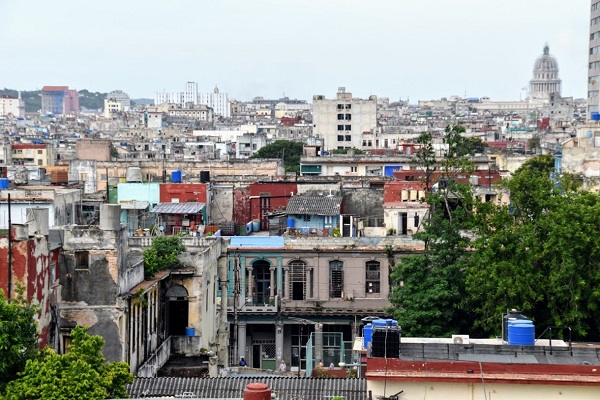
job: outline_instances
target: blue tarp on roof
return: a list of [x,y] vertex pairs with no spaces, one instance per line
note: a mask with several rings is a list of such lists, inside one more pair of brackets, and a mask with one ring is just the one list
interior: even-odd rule
[[231,237],[230,247],[257,248],[284,248],[284,238],[277,236],[246,236],[244,237],[238,236],[234,237]]

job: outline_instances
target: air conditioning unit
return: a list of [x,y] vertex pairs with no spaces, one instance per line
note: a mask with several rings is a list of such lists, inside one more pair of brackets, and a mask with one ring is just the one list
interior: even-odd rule
[[455,344],[469,344],[470,342],[470,340],[469,335],[452,335],[452,342]]

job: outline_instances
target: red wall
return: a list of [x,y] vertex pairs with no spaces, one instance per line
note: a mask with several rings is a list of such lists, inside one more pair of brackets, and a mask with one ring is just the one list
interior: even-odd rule
[[[296,195],[298,190],[295,182],[270,182],[268,183],[254,183],[249,185],[244,189],[236,189],[233,194],[234,204],[234,208],[233,212],[235,225],[242,225],[256,219],[265,219],[260,217],[266,212],[286,208],[292,193]],[[261,204],[267,207],[261,210]]]
[[[58,263],[59,249],[49,252],[46,237],[33,237],[26,240],[12,242],[12,298],[19,284],[25,288],[25,296],[27,301],[36,303],[40,309],[37,319],[38,323],[40,346],[44,347],[48,340],[48,329],[51,322],[51,301],[54,293],[58,288]],[[0,287],[6,296],[8,285],[8,253],[7,238],[3,238],[0,249]],[[55,281],[50,281],[54,275]],[[54,273],[50,270],[54,267]]]
[[159,194],[159,198],[160,202],[172,202],[172,198],[178,198],[180,203],[184,203],[190,201],[195,201],[207,204],[207,184],[203,183],[165,183],[160,185]]

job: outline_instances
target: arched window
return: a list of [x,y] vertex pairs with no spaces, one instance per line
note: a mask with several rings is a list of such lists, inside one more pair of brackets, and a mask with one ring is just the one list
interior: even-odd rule
[[330,261],[329,266],[330,280],[329,278],[330,288],[330,298],[342,298],[344,280],[343,279],[343,262],[338,260],[334,261]]
[[294,260],[289,263],[289,291],[292,300],[306,300],[306,262],[298,260]]
[[368,261],[366,264],[366,275],[365,280],[366,284],[365,291],[367,294],[372,293],[380,293],[380,262],[376,261]]

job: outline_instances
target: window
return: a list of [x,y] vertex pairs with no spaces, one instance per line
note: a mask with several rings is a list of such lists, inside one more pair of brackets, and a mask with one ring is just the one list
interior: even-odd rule
[[41,150],[37,150],[37,154],[41,155],[42,153],[43,155],[43,151]]
[[357,167],[350,167],[352,173],[353,172],[357,172]]
[[344,140],[344,136],[342,135],[338,135],[337,137],[337,141],[342,141]]
[[345,135],[345,141],[350,141],[352,140],[351,135]]
[[334,261],[330,261],[329,265],[330,277],[330,293],[329,298],[341,298],[343,291],[343,262],[336,260]]
[[345,120],[350,121],[351,119],[351,114],[345,114]]
[[337,104],[337,109],[340,110],[344,109],[344,105],[342,104]]
[[308,222],[311,220],[311,216],[306,214],[304,215],[303,216],[303,221]]
[[78,269],[85,269],[89,268],[89,255],[87,251],[77,251],[74,253],[75,261],[75,268]]
[[366,286],[365,290],[367,294],[370,293],[380,293],[380,263],[377,261],[368,261],[366,264],[366,276],[365,278]]
[[343,120],[344,118],[344,114],[338,114],[337,117],[338,120]]
[[351,109],[351,104],[346,104],[345,107],[347,110]]
[[337,130],[339,131],[343,131],[344,129],[344,125],[337,125]]
[[288,275],[289,279],[289,291],[291,300],[306,300],[306,263],[299,260],[295,260],[289,263],[289,273]]
[[349,131],[350,129],[351,131],[351,125],[345,125],[345,130]]

